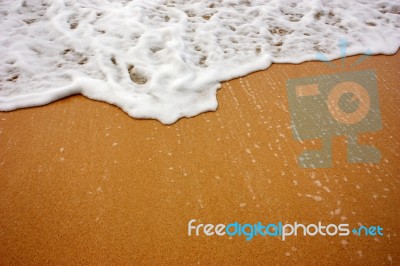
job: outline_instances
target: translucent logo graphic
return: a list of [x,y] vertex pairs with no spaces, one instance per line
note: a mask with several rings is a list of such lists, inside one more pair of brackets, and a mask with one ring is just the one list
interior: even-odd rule
[[[378,95],[376,75],[374,70],[361,70],[359,71],[343,72],[313,77],[291,79],[287,81],[287,89],[292,128],[294,138],[300,141],[316,139],[322,139],[322,147],[318,150],[308,150],[299,155],[298,160],[299,165],[304,168],[327,168],[332,167],[332,138],[336,136],[347,136],[347,163],[379,163],[381,158],[379,150],[372,145],[360,144],[357,136],[362,133],[379,131],[382,126]],[[347,43],[346,40],[339,41],[343,66]],[[317,59],[324,61],[328,64],[334,64],[327,61],[323,54],[317,54]],[[362,62],[368,56],[364,54],[351,68]]]

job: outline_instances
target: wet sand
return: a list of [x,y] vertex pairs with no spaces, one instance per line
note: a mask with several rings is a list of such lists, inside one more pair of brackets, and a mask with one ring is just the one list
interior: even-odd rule
[[[292,137],[286,86],[287,79],[342,72],[340,67],[334,69],[321,62],[309,62],[298,65],[277,64],[266,70],[224,83],[218,93],[219,109],[190,119],[182,119],[173,125],[165,126],[156,121],[132,119],[116,107],[79,96],[75,96],[41,107],[19,110],[0,114],[0,264],[7,264],[222,264],[304,264],[319,265],[328,263],[346,265],[398,264],[400,260],[399,222],[400,128],[399,112],[400,54],[393,56],[373,56],[352,70],[376,69],[383,129],[378,132],[361,133],[360,142],[375,145],[383,155],[379,164],[351,164],[346,161],[345,137],[336,137],[333,141],[333,167],[329,169],[305,169],[298,166],[296,157],[305,149],[319,149],[320,140],[301,143]],[[187,226],[190,219],[196,219],[198,223],[278,223],[348,223],[351,229],[360,225],[384,227],[384,236],[292,236],[283,241],[276,237],[255,237],[249,242],[243,237],[187,236]],[[360,57],[352,57],[346,60],[348,66]]]

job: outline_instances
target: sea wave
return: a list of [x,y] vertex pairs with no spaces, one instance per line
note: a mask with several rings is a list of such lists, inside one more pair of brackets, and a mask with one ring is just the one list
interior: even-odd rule
[[368,51],[373,54],[394,54],[400,46],[400,4],[392,1],[378,1],[314,0],[310,1],[278,0],[177,1],[153,0],[116,1],[102,0],[31,0],[27,1],[3,0],[0,4],[0,48],[2,59],[0,63],[0,111],[6,111],[45,104],[73,94],[83,94],[89,98],[104,101],[118,106],[131,116],[137,118],[154,118],[166,124],[173,123],[182,117],[189,117],[217,108],[216,92],[221,82],[269,67],[271,63],[298,63],[315,59],[316,52],[324,53],[329,60],[340,57],[338,39],[346,38],[348,44],[347,55],[361,54]]

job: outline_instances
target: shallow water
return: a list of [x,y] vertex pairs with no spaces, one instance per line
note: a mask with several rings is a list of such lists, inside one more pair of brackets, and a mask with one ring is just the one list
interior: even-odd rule
[[117,105],[131,116],[138,118],[155,118],[166,124],[172,123],[182,117],[189,117],[217,108],[216,91],[220,86],[220,82],[266,68],[272,63],[297,63],[316,59],[317,53],[323,53],[328,60],[340,57],[339,40],[345,39],[347,44],[347,55],[366,53],[377,54],[393,54],[398,50],[400,43],[400,3],[391,1],[282,1],[155,1],[62,0],[54,1],[37,0],[21,1],[7,0],[0,3],[0,109],[6,111],[25,107],[42,105],[70,95],[79,93],[93,99],[104,101]]

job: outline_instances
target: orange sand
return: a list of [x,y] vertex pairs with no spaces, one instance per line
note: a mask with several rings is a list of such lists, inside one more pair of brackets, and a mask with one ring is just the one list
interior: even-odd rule
[[[398,264],[400,260],[399,222],[400,128],[399,115],[400,54],[393,56],[373,56],[356,69],[376,69],[383,127],[380,132],[362,134],[361,142],[375,145],[382,153],[381,164],[350,164],[346,162],[345,137],[334,138],[333,152],[334,166],[330,169],[303,169],[298,167],[296,157],[305,149],[317,149],[320,142],[307,141],[302,144],[294,139],[291,131],[286,88],[286,79],[319,75],[338,71],[320,62],[310,62],[298,65],[275,64],[267,70],[224,83],[217,96],[220,104],[218,111],[179,121],[175,125],[165,126],[156,121],[132,119],[116,107],[76,96],[42,107],[0,113],[0,264],[169,264],[306,264],[319,265],[329,263],[347,265]],[[321,237],[290,237],[285,241],[271,237],[256,237],[251,241],[245,241],[244,237],[187,236],[187,222],[192,219],[205,223],[228,223],[236,221],[243,223],[270,222],[307,223],[349,223],[351,228],[358,224],[383,226],[385,237]],[[359,57],[351,57],[346,62],[353,62]],[[314,196],[322,197],[320,202]]]

